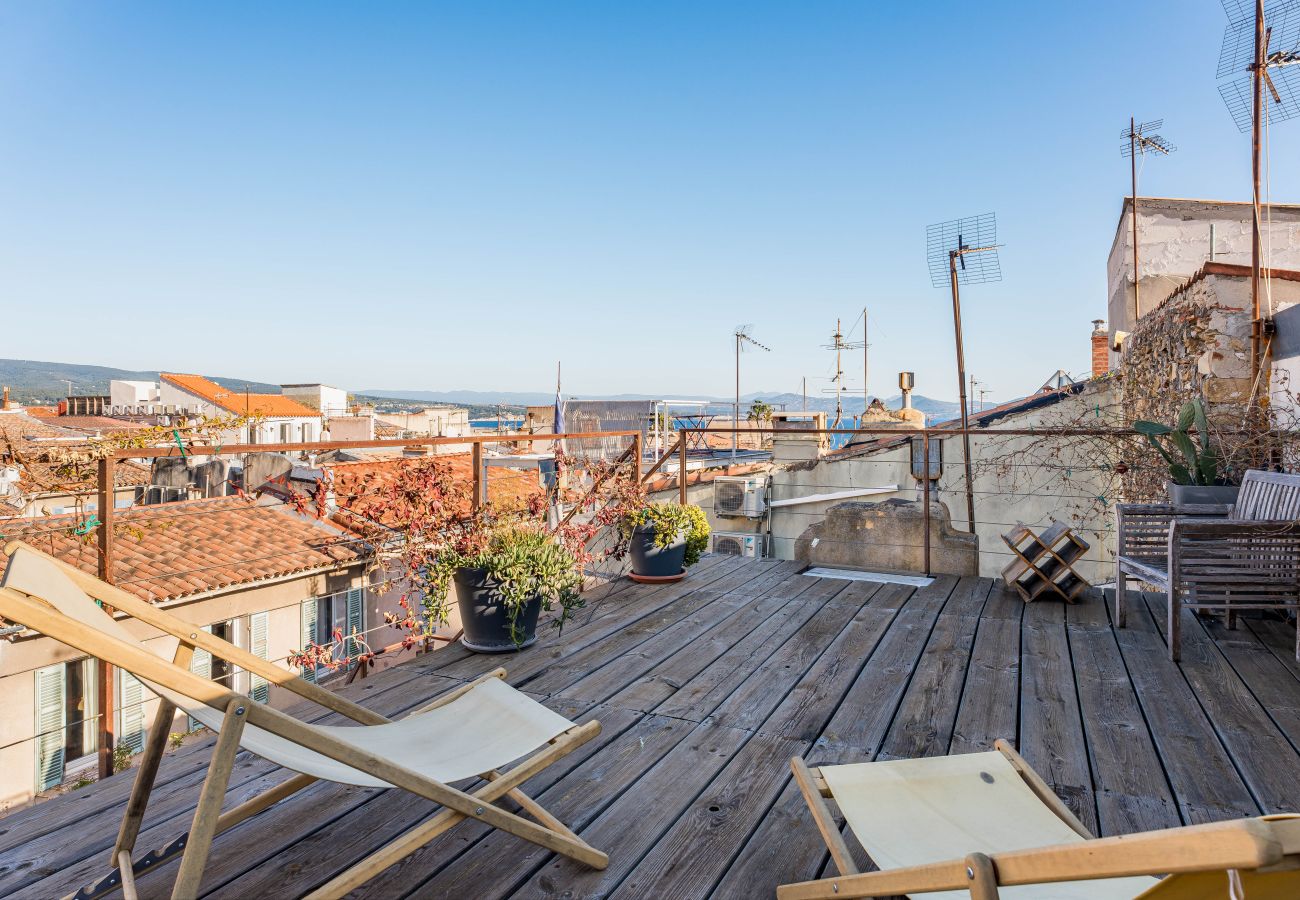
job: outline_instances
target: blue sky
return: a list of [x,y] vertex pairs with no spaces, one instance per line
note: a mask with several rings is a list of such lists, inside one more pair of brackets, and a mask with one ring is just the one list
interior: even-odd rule
[[[871,308],[873,390],[892,395],[898,369],[915,369],[922,394],[955,397],[949,295],[930,287],[923,254],[926,223],[996,210],[1005,281],[965,292],[968,369],[1000,398],[1030,391],[1056,368],[1087,369],[1089,320],[1105,315],[1105,263],[1128,179],[1118,137],[1129,117],[1162,118],[1179,152],[1145,167],[1144,194],[1248,199],[1249,147],[1219,100],[1213,76],[1225,19],[1216,0],[983,3],[607,3],[323,4],[5,3],[0,8],[0,356],[225,374],[276,382],[326,381],[350,388],[549,390],[558,357],[569,393],[730,393],[732,328],[744,322],[774,351],[745,356],[744,390],[821,390],[832,361],[824,345],[836,320]],[[1274,129],[1272,191],[1277,201],[1300,200],[1300,121]]]

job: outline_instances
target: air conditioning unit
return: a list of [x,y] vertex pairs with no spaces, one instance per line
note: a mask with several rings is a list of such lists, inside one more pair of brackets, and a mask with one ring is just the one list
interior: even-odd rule
[[713,480],[714,514],[720,517],[734,517],[759,518],[763,516],[766,505],[766,482],[764,476],[718,476]]
[[762,558],[763,534],[749,533],[713,532],[710,536],[712,552],[724,555],[731,555],[752,558]]

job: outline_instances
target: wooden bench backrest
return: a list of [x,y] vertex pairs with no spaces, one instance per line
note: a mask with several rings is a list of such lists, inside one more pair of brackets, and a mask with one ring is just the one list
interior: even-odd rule
[[1258,470],[1248,470],[1244,476],[1237,501],[1233,508],[1230,518],[1235,521],[1292,520],[1300,518],[1300,474],[1277,473]]

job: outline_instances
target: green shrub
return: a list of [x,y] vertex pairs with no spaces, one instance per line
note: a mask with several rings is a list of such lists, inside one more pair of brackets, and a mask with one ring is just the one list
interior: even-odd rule
[[664,549],[675,543],[680,537],[685,536],[686,548],[684,564],[689,567],[695,564],[707,547],[710,530],[705,513],[696,505],[682,505],[675,503],[647,504],[625,517],[621,526],[625,536],[630,535],[636,527],[651,526],[654,530],[654,545]]

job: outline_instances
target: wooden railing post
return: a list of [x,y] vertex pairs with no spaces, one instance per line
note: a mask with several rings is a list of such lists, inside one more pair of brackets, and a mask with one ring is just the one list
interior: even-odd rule
[[688,430],[682,429],[678,446],[679,462],[678,478],[679,482],[679,504],[687,505],[687,460]]
[[[111,456],[105,456],[98,461],[97,507],[96,514],[100,523],[98,527],[98,577],[106,583],[113,584],[114,519],[115,515],[115,472],[116,460]],[[102,660],[96,660],[97,682],[96,689],[99,721],[98,736],[98,771],[100,779],[106,779],[114,774],[114,667]],[[106,606],[104,611],[111,614],[112,610]]]
[[642,435],[638,432],[632,436],[632,463],[635,480],[635,484],[640,485],[642,481],[643,462],[642,451]]
[[922,456],[922,478],[924,487],[923,510],[923,534],[924,548],[923,552],[924,572],[928,577],[931,573],[931,533],[930,488],[931,484],[930,475],[930,451],[929,434],[927,430],[922,436],[923,451]]
[[472,505],[474,509],[482,508],[484,495],[483,484],[483,460],[482,441],[475,440],[471,446],[472,486]]

